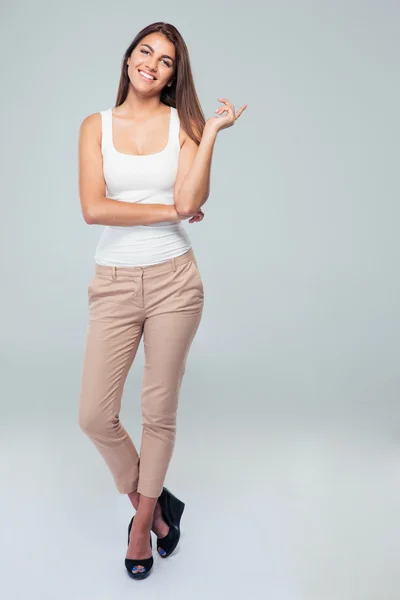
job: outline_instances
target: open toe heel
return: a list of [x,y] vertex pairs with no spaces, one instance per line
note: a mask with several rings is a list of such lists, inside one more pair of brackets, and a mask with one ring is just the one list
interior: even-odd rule
[[170,556],[177,546],[180,538],[180,522],[185,505],[185,504],[171,493],[167,488],[163,487],[162,492],[158,500],[162,510],[162,516],[164,520],[170,528],[168,534],[162,538],[157,538],[157,549],[161,557],[164,558]]
[[[144,559],[133,559],[125,558],[125,566],[130,577],[134,579],[144,579],[149,575],[151,570],[153,566],[154,560],[152,555],[151,557]],[[128,546],[130,539],[130,534],[133,522],[134,517],[132,517],[128,527]],[[150,533],[150,545],[152,549],[152,539]],[[144,570],[139,570],[139,564]]]

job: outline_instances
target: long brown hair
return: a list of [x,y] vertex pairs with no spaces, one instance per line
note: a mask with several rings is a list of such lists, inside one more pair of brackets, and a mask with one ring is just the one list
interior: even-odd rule
[[190,138],[197,143],[200,143],[205,124],[205,119],[195,87],[187,47],[180,33],[173,25],[163,22],[155,22],[145,27],[138,33],[124,53],[115,108],[123,103],[127,96],[129,87],[128,67],[127,60],[134,49],[146,35],[156,32],[163,34],[175,47],[176,54],[175,61],[176,66],[171,87],[165,86],[161,93],[160,99],[164,104],[176,108],[182,127]]

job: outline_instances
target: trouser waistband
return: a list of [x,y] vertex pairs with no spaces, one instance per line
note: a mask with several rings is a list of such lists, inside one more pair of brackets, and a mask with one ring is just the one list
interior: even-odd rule
[[113,279],[118,279],[118,277],[132,277],[154,275],[168,271],[175,271],[178,266],[191,261],[192,259],[197,264],[193,249],[191,248],[183,254],[153,265],[141,266],[118,266],[95,264],[95,270],[96,274],[101,274],[105,276],[108,276]]

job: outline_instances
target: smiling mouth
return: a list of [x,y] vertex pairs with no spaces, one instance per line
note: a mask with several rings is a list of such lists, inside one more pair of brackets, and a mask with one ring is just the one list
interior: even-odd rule
[[142,78],[148,81],[154,81],[155,79],[156,78],[145,75],[142,71],[138,69],[138,72]]

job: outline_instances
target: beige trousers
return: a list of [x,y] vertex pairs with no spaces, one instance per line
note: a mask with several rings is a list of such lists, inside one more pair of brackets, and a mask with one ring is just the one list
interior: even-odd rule
[[[89,318],[82,370],[79,406],[79,426],[91,439],[107,463],[119,492],[128,493],[136,490],[143,495],[156,498],[160,495],[175,443],[178,396],[190,347],[201,320],[204,300],[203,284],[193,249],[189,249],[185,254],[155,265],[140,267],[117,267],[95,264],[95,274],[88,287]],[[140,457],[130,437],[120,422],[119,415],[125,380],[136,354],[143,333],[145,362],[141,396],[142,430]]]

